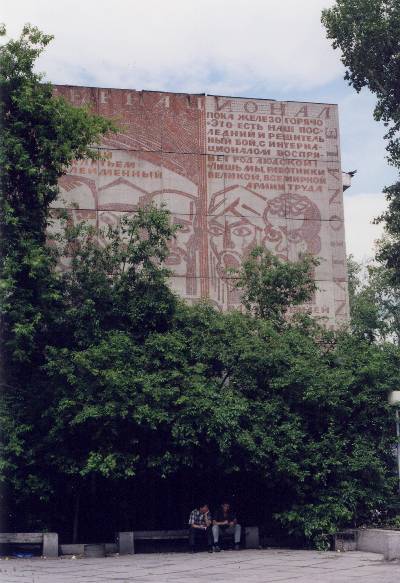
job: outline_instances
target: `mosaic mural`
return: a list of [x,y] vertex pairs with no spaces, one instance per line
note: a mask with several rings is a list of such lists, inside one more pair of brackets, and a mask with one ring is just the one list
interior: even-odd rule
[[296,261],[305,251],[320,258],[320,265],[314,269],[318,289],[308,309],[316,316],[325,318],[328,326],[336,327],[348,320],[348,302],[343,212],[343,196],[337,105],[210,96],[64,86],[58,86],[55,91],[76,105],[88,104],[93,111],[115,120],[121,131],[105,139],[100,146],[104,159],[95,162],[81,161],[72,165],[67,176],[60,179],[60,205],[75,203],[77,209],[72,212],[73,220],[86,220],[98,226],[117,224],[120,217],[152,201],[165,204],[180,229],[171,244],[167,264],[173,274],[171,286],[191,303],[206,297],[219,309],[224,310],[240,306],[240,299],[227,276],[227,268],[237,267],[255,245],[263,245],[283,259]]

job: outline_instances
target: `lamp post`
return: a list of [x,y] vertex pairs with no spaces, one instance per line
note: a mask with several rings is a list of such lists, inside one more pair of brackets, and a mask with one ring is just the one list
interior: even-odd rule
[[395,406],[396,423],[397,445],[397,458],[398,472],[399,484],[398,486],[400,494],[400,417],[399,413],[400,399],[400,390],[395,391],[391,391],[389,395],[389,404]]

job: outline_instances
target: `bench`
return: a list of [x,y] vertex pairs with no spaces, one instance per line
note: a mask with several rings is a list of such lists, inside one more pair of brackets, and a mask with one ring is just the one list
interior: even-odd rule
[[336,533],[335,538],[335,550],[353,551],[353,550],[383,554],[385,560],[396,560],[400,559],[400,532],[396,530],[386,529],[362,528],[358,529],[349,529]]
[[184,529],[180,530],[171,530],[149,531],[134,531],[134,540],[182,540],[188,538],[188,529]]
[[[180,530],[161,530],[141,531],[119,532],[117,535],[117,543],[118,551],[120,555],[135,553],[135,541],[157,541],[188,540],[188,529],[182,529]],[[245,537],[245,549],[255,548],[259,548],[259,531],[258,527],[245,527],[244,531]]]
[[162,530],[121,532],[117,533],[117,544],[119,555],[134,554],[135,552],[135,541],[157,541],[164,540],[168,541],[177,540],[188,540],[188,529],[183,529],[181,530]]
[[49,533],[0,533],[0,544],[42,544],[42,555],[46,557],[58,557],[58,533]]

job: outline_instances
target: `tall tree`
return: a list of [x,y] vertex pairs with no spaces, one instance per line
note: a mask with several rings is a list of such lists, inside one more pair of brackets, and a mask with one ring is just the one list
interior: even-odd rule
[[[390,163],[400,169],[400,5],[398,0],[336,0],[334,6],[323,11],[322,21],[326,28],[328,37],[333,40],[333,47],[341,49],[341,59],[346,68],[345,79],[359,92],[364,86],[378,97],[373,117],[378,121],[383,121],[388,128],[386,136],[388,143],[387,148]],[[378,222],[384,222],[388,236],[378,252],[378,259],[385,263],[391,271],[392,281],[400,285],[400,181],[384,189],[389,203],[388,210],[378,218]]]
[[[0,146],[1,188],[0,209],[0,243],[2,250],[0,265],[1,279],[2,355],[12,354],[14,364],[31,357],[30,351],[34,335],[43,324],[44,316],[41,312],[41,299],[52,291],[48,279],[52,264],[51,254],[45,244],[50,205],[58,196],[58,179],[67,169],[72,160],[87,157],[98,157],[98,151],[93,147],[100,139],[103,134],[114,127],[110,122],[83,109],[73,107],[61,98],[54,97],[51,84],[44,82],[43,76],[34,71],[36,60],[53,38],[26,24],[19,39],[8,41],[0,47],[0,112],[2,123]],[[0,32],[5,35],[4,26]]]
[[390,127],[386,136],[389,140],[388,150],[392,161],[396,166],[400,163],[400,58],[400,6],[397,0],[336,0],[334,6],[323,11],[321,19],[327,30],[328,38],[333,40],[333,47],[341,49],[341,59],[346,68],[345,77],[358,93],[364,86],[377,96],[377,104],[375,108],[375,119],[383,122]]
[[[0,258],[0,350],[2,361],[2,414],[5,407],[13,412],[8,424],[19,426],[17,432],[5,436],[4,447],[18,456],[23,451],[22,434],[28,435],[34,423],[34,409],[39,407],[40,384],[36,379],[44,359],[44,348],[51,334],[50,323],[54,309],[62,297],[54,271],[55,259],[51,249],[46,245],[46,231],[49,221],[49,207],[58,195],[58,179],[67,169],[72,160],[87,157],[98,157],[98,152],[93,146],[100,141],[102,135],[113,128],[113,124],[81,108],[74,108],[62,99],[53,96],[51,84],[45,82],[42,75],[35,72],[35,62],[53,38],[30,25],[26,25],[18,39],[5,42],[0,48],[0,114],[2,122],[0,137],[0,243],[2,252]],[[27,402],[35,404],[30,416],[20,418]],[[5,36],[6,30],[1,26],[1,36]]]

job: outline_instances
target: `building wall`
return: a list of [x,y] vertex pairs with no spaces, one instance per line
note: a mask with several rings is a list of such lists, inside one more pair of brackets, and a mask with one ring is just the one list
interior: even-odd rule
[[182,226],[171,246],[171,253],[167,263],[173,274],[171,281],[173,288],[192,303],[205,296],[221,310],[237,307],[240,299],[226,277],[226,267],[236,267],[254,245],[262,244],[283,259],[296,260],[303,251],[320,257],[321,264],[314,270],[319,289],[309,307],[314,315],[326,318],[328,326],[336,326],[348,320],[348,303],[343,213],[343,198],[337,106],[333,105],[239,98],[64,86],[58,86],[55,91],[76,105],[89,104],[97,113],[114,119],[121,131],[104,139],[101,145],[105,159],[97,162],[86,161],[73,164],[68,174],[60,180],[61,195],[58,205],[74,202],[78,208],[72,212],[75,220],[85,219],[98,226],[117,223],[122,213],[132,212],[148,202],[165,203],[175,221]]

